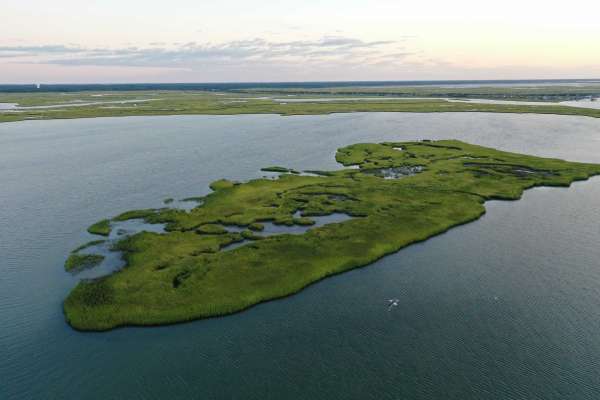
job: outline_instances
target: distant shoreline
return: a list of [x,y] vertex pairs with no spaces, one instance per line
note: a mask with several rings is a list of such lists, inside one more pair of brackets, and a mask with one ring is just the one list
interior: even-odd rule
[[60,92],[99,91],[133,91],[156,90],[205,90],[209,91],[246,89],[255,88],[275,89],[282,88],[311,88],[336,87],[354,87],[359,86],[366,87],[389,86],[427,86],[494,85],[512,85],[545,84],[549,85],[582,83],[587,84],[600,83],[600,78],[594,79],[530,79],[508,80],[411,80],[389,81],[317,81],[295,82],[226,82],[204,83],[101,83],[75,84],[39,84],[35,83],[27,84],[0,84],[0,93],[31,93]]

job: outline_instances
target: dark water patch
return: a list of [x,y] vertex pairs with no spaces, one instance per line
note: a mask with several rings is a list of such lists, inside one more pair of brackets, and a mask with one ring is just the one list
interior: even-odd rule
[[111,222],[111,232],[107,240],[95,241],[89,243],[78,249],[78,254],[85,255],[97,255],[104,258],[91,268],[84,269],[76,272],[76,276],[80,279],[94,279],[111,274],[119,270],[125,266],[125,262],[120,251],[114,249],[115,244],[119,241],[136,234],[142,232],[165,233],[165,228],[166,224],[149,224],[140,219],[132,219],[124,221],[115,221]]
[[102,261],[92,268],[81,270],[76,273],[76,277],[81,280],[97,279],[98,278],[109,275],[121,269],[125,266],[125,262],[122,257],[122,253],[118,251],[113,250],[114,241],[106,241],[101,244],[89,247],[81,251],[80,254],[87,255],[97,255],[103,257]]
[[[298,235],[303,234],[312,229],[335,223],[339,223],[347,221],[354,217],[344,213],[334,213],[329,215],[317,216],[312,216],[308,217],[314,223],[308,224],[300,224],[296,223],[292,225],[276,224],[270,221],[261,222],[262,229],[251,231],[253,237],[251,240],[249,235],[242,235],[246,238],[241,241],[232,243],[222,247],[221,250],[231,250],[244,245],[259,238],[264,238],[276,235],[287,234]],[[230,232],[244,233],[248,227],[225,225],[224,227]],[[302,216],[299,211],[294,214],[294,220],[299,222],[303,218],[308,218]]]
[[[262,236],[269,236],[281,234],[303,234],[311,229],[321,227],[329,224],[345,222],[353,218],[350,215],[342,213],[334,213],[329,215],[319,216],[310,216],[309,218],[314,221],[314,224],[308,225],[300,225],[296,224],[289,226],[276,224],[272,222],[263,222],[264,228],[261,232],[257,232]],[[303,216],[298,212],[294,214],[294,218],[300,218]]]
[[108,240],[119,240],[124,238],[141,232],[164,233],[166,224],[153,224],[147,223],[142,219],[132,219],[124,221],[115,221],[111,222],[112,229]]
[[281,174],[288,173],[295,174],[299,174],[300,172],[293,169],[279,166],[271,166],[267,167],[261,168],[261,171],[266,172],[283,173]]
[[173,288],[177,289],[183,282],[191,276],[191,271],[183,271],[175,276],[173,279],[172,284]]
[[423,171],[425,167],[421,166],[399,166],[401,167],[380,168],[363,170],[362,173],[372,175],[386,179],[399,179],[414,175]]
[[104,243],[107,240],[102,239],[100,240],[94,240],[86,243],[76,248],[72,251],[72,253],[76,253],[89,247],[90,247]]
[[225,245],[220,248],[220,251],[229,251],[248,244],[251,241],[243,238],[238,241],[233,242],[229,244]]
[[471,167],[478,168],[480,174],[490,174],[486,170],[502,173],[510,173],[516,176],[521,177],[540,176],[544,177],[555,176],[558,174],[550,170],[536,169],[520,165],[510,164],[480,163],[475,163],[467,162],[462,165],[467,167]]
[[357,199],[351,196],[344,194],[327,194],[328,199],[334,201],[358,201]]

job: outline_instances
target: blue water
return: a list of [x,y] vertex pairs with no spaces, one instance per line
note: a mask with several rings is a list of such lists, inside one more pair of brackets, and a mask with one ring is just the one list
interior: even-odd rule
[[[95,221],[133,208],[162,207],[164,198],[183,198],[208,193],[208,183],[218,178],[245,179],[261,176],[260,167],[277,164],[300,170],[339,168],[333,158],[336,148],[354,142],[450,138],[537,155],[600,162],[600,119],[558,116],[481,114],[404,114],[386,113],[285,117],[267,115],[110,118],[60,121],[33,121],[0,124],[0,399],[529,399],[600,399],[600,206],[600,177],[570,187],[530,189],[520,202],[487,202],[488,213],[481,219],[387,257],[370,266],[322,281],[291,297],[260,305],[236,315],[159,328],[125,328],[103,333],[77,333],[65,323],[60,304],[78,279],[61,268],[70,250],[93,238],[84,229]],[[389,298],[399,298],[399,305],[388,310]]]

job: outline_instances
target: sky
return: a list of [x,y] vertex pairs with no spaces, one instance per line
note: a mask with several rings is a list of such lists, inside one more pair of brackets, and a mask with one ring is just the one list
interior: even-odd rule
[[0,11],[0,83],[117,83],[140,82],[267,82],[279,81],[500,79],[600,78],[600,1],[508,0],[497,2],[462,0],[445,1],[357,0],[254,0],[173,0],[169,1],[107,0],[92,2],[68,0],[2,0]]

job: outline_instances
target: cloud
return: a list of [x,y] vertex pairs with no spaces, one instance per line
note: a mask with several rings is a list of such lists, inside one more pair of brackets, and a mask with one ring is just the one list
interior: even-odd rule
[[324,36],[319,39],[313,40],[283,41],[271,41],[259,38],[232,41],[221,43],[199,43],[195,42],[167,44],[155,42],[145,47],[130,46],[114,48],[110,47],[92,48],[68,45],[14,46],[0,46],[0,58],[15,63],[28,63],[70,66],[110,66],[133,67],[173,68],[194,70],[208,65],[239,66],[246,64],[293,65],[310,65],[314,66],[326,64],[346,63],[376,64],[392,58],[398,60],[413,54],[400,45],[400,41],[367,41],[356,38],[343,36]]
[[0,46],[0,58],[6,58],[27,57],[44,55],[53,54],[53,55],[62,54],[78,53],[82,50],[74,46],[58,45],[42,45],[40,46]]

